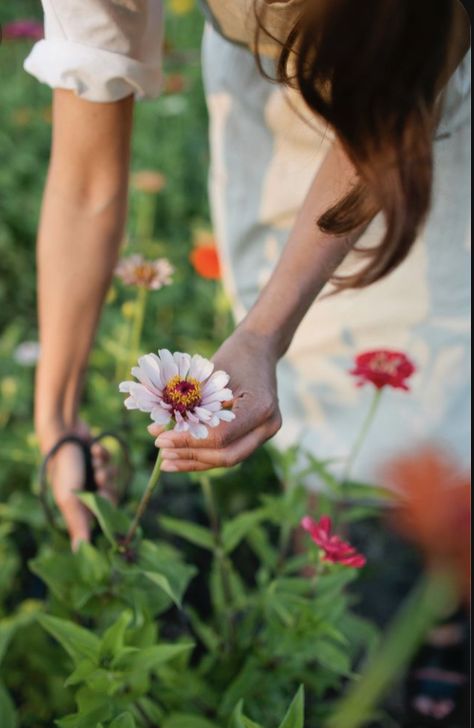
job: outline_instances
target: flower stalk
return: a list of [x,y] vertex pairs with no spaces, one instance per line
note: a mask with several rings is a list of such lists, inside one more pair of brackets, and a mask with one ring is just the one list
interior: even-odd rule
[[233,629],[231,609],[232,609],[232,591],[228,576],[227,567],[227,560],[222,547],[220,525],[220,521],[214,495],[211,481],[208,476],[204,475],[200,477],[200,483],[210,522],[214,537],[214,557],[217,567],[217,571],[225,601],[224,617],[223,624],[223,632],[226,648],[230,649]]
[[132,365],[137,358],[140,352],[140,344],[143,328],[147,298],[147,288],[144,286],[139,286],[135,305],[135,309],[131,333],[131,355]]
[[126,551],[135,536],[135,535],[142,517],[146,510],[152,496],[158,484],[161,472],[161,466],[162,458],[161,451],[159,451],[157,457],[153,470],[136,512],[132,522],[125,538],[121,545],[121,550]]
[[354,464],[362,448],[379,407],[383,390],[381,389],[375,389],[372,402],[359,434],[348,457],[342,478],[342,488],[344,488],[344,484],[348,481]]

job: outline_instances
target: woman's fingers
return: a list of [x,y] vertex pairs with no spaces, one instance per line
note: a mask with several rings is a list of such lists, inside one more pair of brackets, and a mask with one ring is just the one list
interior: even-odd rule
[[162,425],[155,423],[150,424],[147,429],[150,434],[155,438],[163,432],[164,432],[166,428]]
[[161,469],[165,472],[187,472],[207,470],[220,467],[231,467],[243,461],[258,447],[268,440],[277,431],[273,425],[265,424],[249,432],[243,437],[222,448],[207,448],[195,447],[175,449],[166,447],[162,449],[163,460]]
[[242,406],[241,401],[237,399],[233,408],[236,419],[229,423],[223,423],[214,429],[210,429],[207,439],[198,440],[188,433],[184,432],[168,431],[160,433],[154,442],[158,447],[166,449],[184,449],[223,450],[262,426],[267,426],[271,429],[274,428],[272,434],[278,430],[280,425],[280,416],[275,403],[273,401],[267,404],[256,402],[252,408]]

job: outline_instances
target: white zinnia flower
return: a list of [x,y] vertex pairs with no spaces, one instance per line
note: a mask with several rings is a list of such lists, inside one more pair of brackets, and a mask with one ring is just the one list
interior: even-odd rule
[[223,371],[214,371],[214,363],[201,356],[178,352],[172,354],[169,350],[163,349],[158,352],[158,356],[152,353],[143,356],[138,360],[139,366],[131,369],[138,382],[128,381],[122,382],[119,386],[119,391],[130,394],[124,403],[127,408],[149,412],[152,420],[161,425],[173,424],[176,431],[188,431],[194,438],[203,439],[208,436],[208,427],[217,427],[221,421],[231,422],[235,417],[234,413],[223,407],[223,403],[233,399],[232,391],[227,386],[230,376]]

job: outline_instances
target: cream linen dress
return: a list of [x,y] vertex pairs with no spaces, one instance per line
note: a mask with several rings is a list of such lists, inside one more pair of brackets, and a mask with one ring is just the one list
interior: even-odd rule
[[[431,214],[408,259],[386,279],[362,291],[348,291],[314,303],[300,326],[288,352],[279,365],[278,377],[283,426],[275,441],[283,448],[295,443],[322,458],[346,456],[369,407],[371,391],[357,388],[348,373],[356,353],[375,348],[401,349],[417,363],[411,393],[388,390],[354,470],[354,478],[376,481],[381,464],[394,455],[428,441],[450,450],[464,467],[470,464],[470,51],[451,78],[445,93],[444,112],[435,143],[435,181]],[[275,85],[260,77],[251,51],[255,30],[250,0],[215,0],[204,7],[208,18],[203,45],[203,69],[210,119],[210,192],[215,227],[223,261],[225,283],[238,321],[245,315],[272,273],[306,193],[331,143],[332,132],[308,113],[297,93]],[[45,0],[46,38],[35,45],[25,64],[25,69],[52,87],[69,88],[93,102],[113,101],[133,92],[139,99],[158,95],[160,87],[161,4],[156,0]],[[276,37],[281,38],[302,0],[267,2],[266,23]],[[378,217],[364,236],[364,244],[379,241],[383,222]],[[263,43],[270,71],[277,51],[268,36]],[[357,259],[351,254],[341,267],[351,271]]]

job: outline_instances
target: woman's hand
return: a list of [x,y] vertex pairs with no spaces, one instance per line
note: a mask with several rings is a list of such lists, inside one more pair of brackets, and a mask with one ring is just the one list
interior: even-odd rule
[[202,471],[220,467],[230,467],[242,461],[277,432],[281,425],[281,417],[278,404],[276,376],[277,357],[270,339],[238,328],[224,343],[213,358],[216,368],[224,370],[230,375],[230,383],[234,396],[232,409],[236,416],[235,420],[210,430],[206,440],[198,440],[185,433],[165,432],[160,425],[150,425],[149,432],[156,437],[156,445],[161,448],[163,457],[162,470],[168,472],[185,471]]
[[[70,443],[61,447],[50,463],[49,473],[54,499],[64,519],[70,536],[72,549],[76,551],[81,541],[89,541],[92,515],[77,497],[77,492],[84,490],[85,478],[85,466],[83,453],[77,445]],[[115,469],[110,461],[110,454],[101,444],[95,443],[92,447],[92,463],[99,494],[114,501],[115,497],[114,483],[116,475]],[[68,434],[74,434],[86,440],[90,439],[90,431],[84,423],[80,422],[73,427],[66,430],[62,427],[52,427],[40,437],[42,448],[44,455],[62,437]]]

